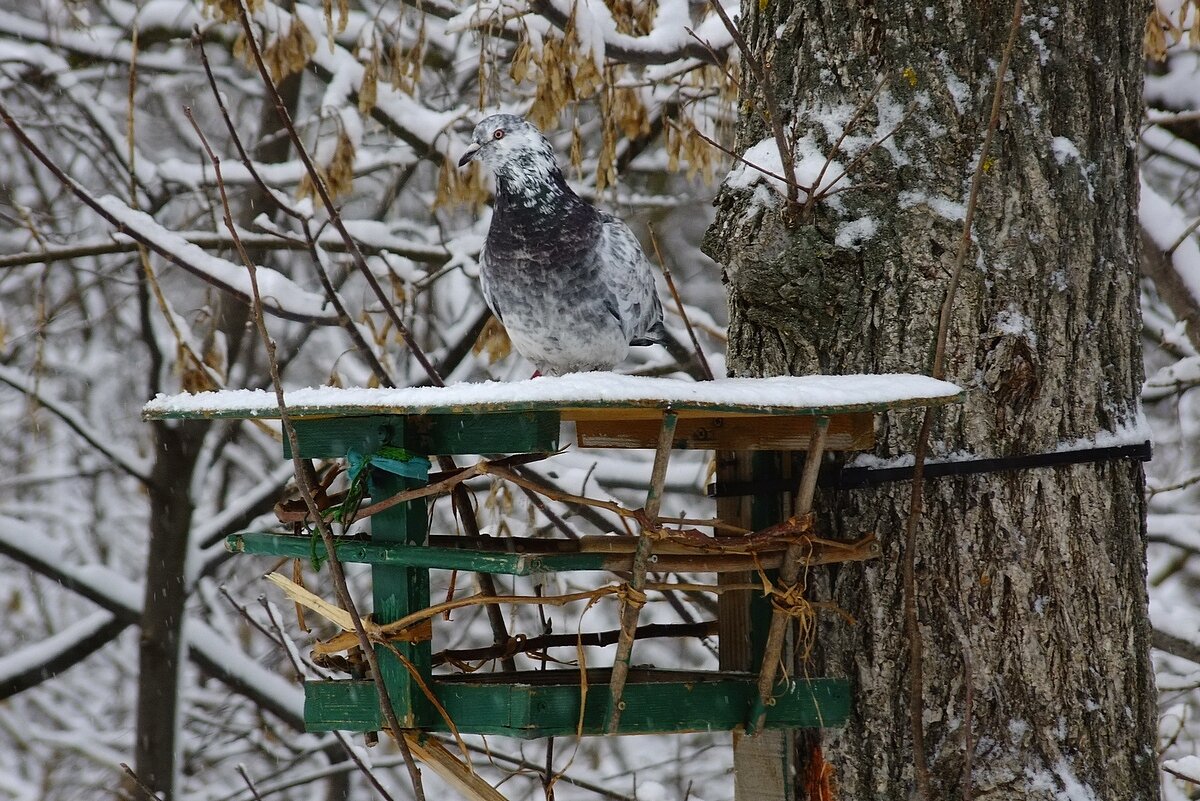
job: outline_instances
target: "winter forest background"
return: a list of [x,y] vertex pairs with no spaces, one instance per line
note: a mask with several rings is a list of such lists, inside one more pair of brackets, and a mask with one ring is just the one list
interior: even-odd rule
[[[264,586],[262,561],[228,558],[222,539],[238,530],[267,527],[292,475],[273,427],[246,423],[144,424],[139,407],[158,392],[269,386],[267,363],[244,302],[250,287],[223,221],[222,191],[265,285],[267,319],[288,386],[418,384],[429,380],[349,259],[255,69],[235,0],[0,0],[0,103],[30,142],[0,126],[0,602],[0,799],[89,799],[135,793],[118,765],[135,762],[136,736],[167,720],[179,762],[173,798],[210,801],[270,799],[407,798],[407,776],[391,744],[300,732],[298,670],[316,676],[291,608]],[[721,268],[700,250],[718,192],[744,191],[769,204],[781,186],[728,154],[769,166],[769,152],[733,137],[738,116],[759,113],[738,93],[748,69],[713,5],[685,0],[545,0],[245,1],[265,63],[348,229],[405,324],[447,382],[524,379],[530,371],[488,316],[475,280],[490,196],[481,171],[454,168],[474,122],[495,109],[524,114],[549,133],[578,192],[622,216],[671,270],[714,373],[723,374],[728,317]],[[1200,754],[1200,411],[1193,390],[1200,380],[1200,7],[1161,1],[1135,36],[1146,47],[1141,162],[1143,404],[1156,449],[1148,469],[1148,581],[1158,693],[1160,761]],[[876,153],[906,164],[940,134],[922,111],[940,100],[986,122],[995,76],[968,80],[958,52],[946,49],[855,88],[854,103],[825,107],[796,139],[796,176],[827,191],[823,204],[873,189],[859,171]],[[552,756],[559,799],[730,799],[730,737],[718,734],[559,741]],[[549,485],[639,505],[650,455],[572,451],[534,468]],[[472,738],[477,769],[511,799],[544,797],[545,744]],[[526,535],[557,525],[513,486],[480,479],[471,483],[481,525],[498,534]],[[1106,44],[1081,41],[1072,56],[1054,48],[1071,37],[1071,19],[1056,6],[1028,4],[1013,57],[1050,65]],[[670,347],[638,350],[623,369],[641,374],[703,376],[663,283]],[[672,460],[666,509],[710,517],[710,459],[696,452]],[[712,668],[717,662],[707,640],[646,645],[637,658]],[[486,616],[462,613],[438,629],[435,650],[489,642]],[[1098,179],[1107,171],[1068,137],[1045,141],[1046,157]],[[1185,762],[1169,762],[1160,779],[1166,799],[1196,798],[1198,772]],[[183,638],[179,676],[139,671],[139,637],[142,657]],[[874,237],[881,220],[863,215],[831,231],[838,247],[852,249]],[[616,526],[603,515],[555,505],[554,514],[586,534]],[[1036,117],[1041,101],[1018,85],[1003,100]],[[542,632],[535,609],[512,612],[510,631]],[[933,26],[967,12],[953,3],[920,9]],[[945,218],[961,221],[967,178],[960,196],[943,198]],[[457,520],[441,500],[434,527],[454,532]],[[554,632],[575,631],[575,616],[552,610]],[[645,620],[678,620],[677,611],[648,607]],[[689,602],[691,620],[710,619],[716,609]],[[979,43],[994,69],[1002,41]],[[429,798],[449,792],[426,770]],[[220,182],[199,133],[220,157]],[[1069,786],[1065,799],[1103,798]],[[168,693],[149,706],[144,684]],[[345,313],[323,301],[335,291]]]

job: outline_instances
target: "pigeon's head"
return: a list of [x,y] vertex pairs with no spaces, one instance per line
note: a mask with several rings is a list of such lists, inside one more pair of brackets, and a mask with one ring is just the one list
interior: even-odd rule
[[461,168],[477,158],[499,175],[503,173],[520,172],[533,176],[540,173],[547,177],[558,168],[552,146],[536,127],[520,116],[506,114],[488,116],[474,128],[471,142],[458,163]]

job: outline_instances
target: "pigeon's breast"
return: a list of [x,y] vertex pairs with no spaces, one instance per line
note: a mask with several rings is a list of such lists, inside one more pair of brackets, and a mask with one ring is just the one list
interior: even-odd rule
[[599,234],[599,221],[565,219],[533,221],[537,225],[508,225],[502,214],[493,220],[481,273],[489,303],[504,325],[517,349],[546,374],[610,368],[625,358],[629,342],[610,307],[609,293],[594,259],[588,258]]

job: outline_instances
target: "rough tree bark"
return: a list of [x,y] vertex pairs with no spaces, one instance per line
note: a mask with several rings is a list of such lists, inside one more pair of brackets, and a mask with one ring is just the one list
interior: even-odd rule
[[[979,152],[1012,5],[991,3],[914,4],[773,0],[744,3],[740,26],[767,75],[785,121],[829,152],[832,137],[820,121],[832,109],[851,110],[883,78],[887,103],[919,106],[888,147],[878,149],[853,171],[852,182],[880,184],[818,205],[812,217],[790,214],[769,190],[724,188],[705,247],[725,266],[730,312],[728,365],[735,375],[929,371],[937,319],[960,234],[965,195]],[[1158,798],[1154,745],[1156,716],[1145,593],[1143,475],[1139,464],[1113,461],[930,481],[915,555],[925,675],[921,690],[933,798],[963,797],[965,741],[973,741],[971,780],[975,799],[1089,798],[1126,800]],[[1140,114],[1142,5],[1061,0],[1053,6],[1029,4],[1023,19],[950,332],[947,376],[969,390],[965,406],[942,413],[933,432],[934,455],[955,450],[986,457],[1040,452],[1136,423],[1140,381],[1136,138]],[[909,799],[914,783],[901,575],[908,484],[826,494],[822,522],[836,537],[878,532],[885,554],[879,561],[826,571],[809,585],[855,617],[853,626],[831,614],[821,618],[819,651],[809,673],[849,677],[856,701],[849,725],[819,735],[838,799]],[[918,416],[896,413],[881,427],[876,455],[911,454]],[[737,152],[771,137],[755,104],[743,93]],[[861,135],[870,138],[893,127],[872,103]],[[869,216],[876,223],[870,235],[854,243],[845,224]],[[800,753],[796,787],[801,798],[810,754]],[[963,725],[967,685],[974,696],[970,731]],[[743,92],[756,90],[747,69]]]

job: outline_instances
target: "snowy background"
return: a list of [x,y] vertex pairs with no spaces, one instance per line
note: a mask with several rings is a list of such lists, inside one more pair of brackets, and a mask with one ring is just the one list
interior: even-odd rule
[[[90,799],[121,782],[120,764],[133,761],[138,631],[151,509],[146,490],[160,455],[140,407],[158,392],[269,386],[262,348],[227,298],[249,295],[248,279],[222,218],[220,184],[185,108],[220,157],[223,182],[241,237],[257,262],[269,324],[289,387],[376,385],[366,351],[399,386],[427,381],[369,287],[355,271],[300,159],[281,161],[270,151],[280,139],[230,1],[0,0],[0,101],[47,161],[0,129],[0,462],[0,695],[0,799]],[[698,251],[720,180],[780,192],[780,183],[729,159],[707,139],[730,145],[738,67],[710,63],[731,44],[718,16],[688,1],[427,0],[417,3],[282,4],[253,0],[257,37],[277,81],[304,74],[291,114],[369,267],[447,382],[525,379],[531,371],[488,321],[474,276],[489,213],[483,175],[453,169],[482,110],[524,113],[550,133],[576,190],[629,220],[650,252],[656,239],[715,372],[723,375],[725,302],[718,267]],[[195,509],[188,532],[184,679],[180,696],[180,797],[189,801],[244,801],[252,797],[238,765],[265,799],[335,798],[348,785],[367,798],[367,780],[346,754],[365,762],[391,797],[406,798],[407,777],[392,746],[297,731],[309,638],[298,630],[292,609],[259,579],[271,560],[226,555],[224,535],[267,526],[291,475],[274,426],[221,421],[205,432],[188,490]],[[1144,281],[1145,410],[1156,440],[1150,471],[1149,582],[1162,716],[1160,749],[1167,768],[1200,779],[1200,407],[1193,389],[1200,383],[1200,73],[1193,5],[1161,5],[1150,26],[1143,150],[1142,216],[1151,280]],[[558,740],[552,757],[559,799],[723,799],[731,797],[729,735]],[[532,470],[559,489],[640,505],[650,456],[573,450]],[[828,188],[858,152],[899,124],[905,112],[883,89],[871,104],[869,127],[846,137],[841,162],[827,166],[815,143],[839,137],[854,108],[822,110],[820,128],[795,153],[799,175]],[[546,744],[471,738],[477,768],[511,798],[541,798]],[[556,524],[511,485],[473,479],[481,524],[497,535],[547,534]],[[710,455],[692,451],[672,460],[664,513],[712,516]],[[640,349],[622,369],[642,375],[700,376],[680,317],[667,301],[670,348]],[[714,641],[656,641],[638,645],[635,662],[714,669]],[[482,613],[461,612],[438,626],[434,650],[485,644],[491,636]],[[199,27],[227,115],[256,166],[244,167],[190,36]],[[555,505],[555,513],[584,534],[619,528],[615,517]],[[944,69],[947,87],[967,112],[982,108],[991,86],[970,86]],[[837,232],[840,246],[872,237],[873,222],[864,218]],[[547,611],[554,633],[575,631],[580,609]],[[522,609],[508,621],[511,631],[542,632],[536,610]],[[1163,773],[1167,799],[1193,798],[1197,786]],[[588,585],[599,576],[545,577],[547,592]],[[759,166],[778,173],[779,154],[765,141],[750,154]],[[601,605],[587,612],[584,629],[611,628],[614,611]],[[435,505],[435,531],[454,532],[457,524],[444,500]],[[689,597],[685,610],[692,620],[712,619],[715,605]],[[652,603],[643,622],[679,621],[679,610]],[[1070,141],[1048,142],[1060,161],[1080,159]],[[347,320],[327,303],[322,275],[341,300]],[[434,598],[446,594],[448,575],[435,574]],[[426,770],[430,798],[447,793]]]

